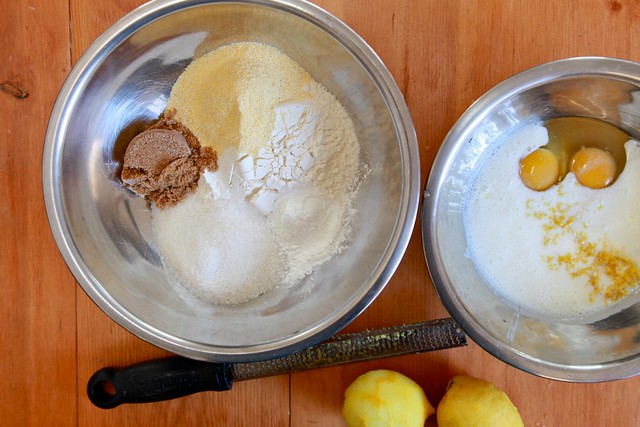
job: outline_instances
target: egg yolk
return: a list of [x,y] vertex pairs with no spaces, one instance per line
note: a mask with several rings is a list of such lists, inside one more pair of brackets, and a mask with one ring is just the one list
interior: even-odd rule
[[598,189],[606,187],[614,181],[616,174],[616,163],[614,157],[608,152],[598,148],[591,147],[581,149],[574,154],[570,163],[570,168],[573,173],[580,184],[593,189]]
[[543,148],[539,148],[520,160],[520,176],[523,183],[530,189],[538,191],[542,191],[547,189],[559,181],[559,163],[557,158],[550,150]]

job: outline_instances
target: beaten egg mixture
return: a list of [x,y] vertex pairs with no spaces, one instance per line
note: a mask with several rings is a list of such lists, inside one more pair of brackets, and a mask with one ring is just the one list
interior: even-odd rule
[[500,144],[482,165],[471,189],[464,210],[464,217],[469,256],[497,293],[519,306],[541,314],[557,317],[578,317],[599,311],[633,293],[640,280],[640,142],[631,139],[624,144],[627,162],[613,181],[596,175],[598,186],[580,176],[581,170],[569,170],[543,189],[531,189],[519,175],[522,160],[549,142],[549,132],[543,123],[527,126]]

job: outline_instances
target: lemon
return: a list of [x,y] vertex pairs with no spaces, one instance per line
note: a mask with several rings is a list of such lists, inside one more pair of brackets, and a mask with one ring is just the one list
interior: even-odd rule
[[369,427],[408,426],[423,427],[428,416],[432,415],[435,411],[429,402],[423,390],[416,382],[404,375],[395,371],[381,369],[367,372],[357,378],[345,391],[342,413],[344,420],[349,427]]
[[450,382],[444,396],[437,407],[437,421],[439,427],[509,427],[524,426],[523,422],[517,409],[506,394],[489,382],[481,379],[465,376],[456,376]]

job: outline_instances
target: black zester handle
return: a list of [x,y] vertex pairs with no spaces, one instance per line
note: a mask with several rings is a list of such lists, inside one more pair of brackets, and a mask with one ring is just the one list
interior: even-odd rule
[[326,341],[296,353],[280,358],[259,362],[232,364],[232,376],[235,381],[245,380],[338,365],[346,363],[363,361],[450,348],[466,345],[466,336],[460,327],[451,318],[446,318],[378,329],[349,334],[340,334]]
[[223,391],[232,389],[231,367],[226,363],[212,363],[177,357],[170,357],[143,362],[123,368],[103,368],[95,372],[89,380],[87,386],[88,398],[97,406],[104,409],[110,409],[125,403],[147,403],[173,399],[204,391]]

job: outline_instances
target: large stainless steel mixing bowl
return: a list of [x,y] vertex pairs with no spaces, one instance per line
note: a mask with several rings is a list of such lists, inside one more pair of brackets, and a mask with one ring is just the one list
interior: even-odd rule
[[[160,0],[147,3],[118,21],[95,41],[77,63],[64,84],[51,115],[43,158],[44,191],[51,228],[63,257],[81,286],[102,310],[128,330],[155,345],[184,356],[213,361],[242,361],[263,359],[282,355],[322,340],[340,330],[371,303],[392,276],[406,248],[416,218],[420,189],[418,146],[410,114],[390,73],[369,46],[343,23],[316,6],[297,0],[198,1],[194,0]],[[150,230],[150,211],[145,202],[121,188],[117,175],[122,148],[141,126],[157,117],[163,110],[173,84],[190,61],[222,45],[237,41],[258,41],[277,47],[307,70],[343,103],[354,121],[361,146],[361,158],[370,170],[355,201],[356,215],[352,237],[347,249],[293,288],[273,291],[245,304],[234,306],[213,306],[199,300],[168,279],[153,245]]]
[[640,373],[640,291],[636,290],[631,296],[600,313],[580,319],[545,318],[528,313],[495,293],[482,277],[467,253],[463,213],[466,197],[479,166],[483,161],[506,136],[527,124],[559,116],[582,116],[600,119],[618,126],[636,138],[640,137],[640,64],[610,58],[572,58],[542,65],[514,76],[487,92],[468,109],[449,132],[437,156],[425,190],[422,217],[422,233],[426,260],[437,291],[447,309],[471,338],[496,357],[523,370],[540,376],[567,381],[588,382],[618,379]]

